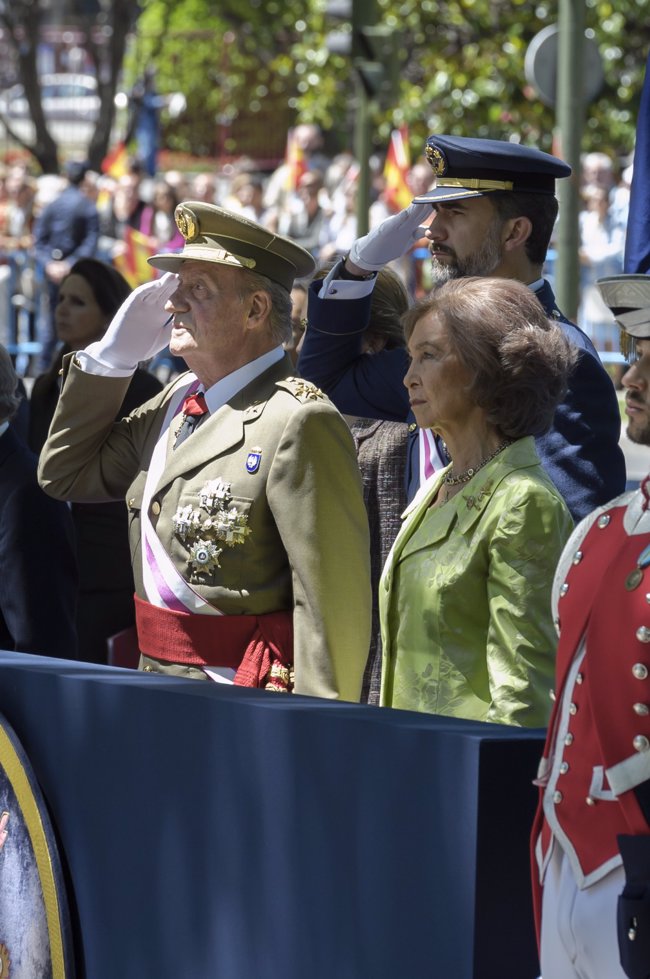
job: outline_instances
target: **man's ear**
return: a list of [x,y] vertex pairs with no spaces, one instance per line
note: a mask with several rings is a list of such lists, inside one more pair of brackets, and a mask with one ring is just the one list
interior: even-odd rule
[[510,251],[523,247],[530,236],[532,232],[532,221],[527,217],[521,216],[506,221],[504,225],[504,235],[503,246],[505,250]]
[[255,329],[269,318],[272,306],[270,295],[266,291],[259,290],[252,293],[248,296],[248,305],[247,328]]

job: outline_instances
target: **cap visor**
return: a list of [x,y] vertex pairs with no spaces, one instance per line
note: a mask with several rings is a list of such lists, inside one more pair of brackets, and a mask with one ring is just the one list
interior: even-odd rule
[[446,187],[438,187],[414,198],[413,203],[432,203],[442,201],[447,201],[464,199],[482,196],[490,191],[480,191],[467,189],[459,187],[452,188]]

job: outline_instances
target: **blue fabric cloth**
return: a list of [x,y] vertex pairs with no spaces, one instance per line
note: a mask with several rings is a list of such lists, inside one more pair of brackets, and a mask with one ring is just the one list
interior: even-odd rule
[[[625,490],[625,458],[619,446],[620,417],[615,388],[587,335],[559,312],[551,285],[546,280],[536,294],[548,315],[558,320],[566,335],[581,351],[570,379],[568,391],[556,411],[552,428],[547,434],[536,439],[537,450],[543,465],[565,500],[575,522]],[[324,390],[342,413],[407,422],[410,426],[407,467],[407,493],[411,500],[419,483],[419,451],[417,430],[403,381],[408,367],[408,355],[402,348],[366,355],[362,353],[363,331],[370,315],[371,296],[355,300],[332,300],[318,298],[319,281],[309,287],[308,324],[298,364],[299,372]]]
[[631,187],[623,273],[634,274],[646,274],[650,269],[650,56],[649,54],[645,75],[637,123],[633,173]]
[[539,975],[532,918],[528,839],[537,795],[532,783],[542,745],[542,732],[255,690],[0,652],[0,709],[24,745],[40,783],[65,863],[73,921],[77,974],[98,979],[400,979],[532,979]]

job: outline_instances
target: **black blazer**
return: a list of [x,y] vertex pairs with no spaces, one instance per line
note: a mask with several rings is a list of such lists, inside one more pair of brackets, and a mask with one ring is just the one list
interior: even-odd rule
[[[79,576],[78,606],[76,623],[79,658],[84,661],[107,663],[107,639],[135,625],[135,613],[133,595],[135,590],[128,536],[128,514],[125,501],[105,503],[71,503],[69,507],[72,518]],[[39,454],[46,439],[59,396],[59,373],[62,360],[67,348],[62,346],[55,357],[51,367],[34,381],[29,404],[28,442],[33,451]],[[163,386],[154,375],[143,369],[138,369],[132,379],[117,417],[125,416],[160,391]]]
[[77,659],[75,619],[78,582],[71,515],[66,504],[47,497],[37,483],[37,458],[10,428],[0,438],[0,649],[27,652],[70,659]]
[[[124,501],[110,503],[95,503],[71,504],[77,547],[81,593],[127,589],[132,597],[134,589],[128,534],[127,510]],[[50,369],[35,379],[29,401],[28,445],[38,455],[45,442],[59,396],[59,373],[63,357],[68,351],[64,346],[58,353]],[[161,390],[162,385],[154,375],[139,368],[134,375],[119,413],[119,418],[127,415]]]

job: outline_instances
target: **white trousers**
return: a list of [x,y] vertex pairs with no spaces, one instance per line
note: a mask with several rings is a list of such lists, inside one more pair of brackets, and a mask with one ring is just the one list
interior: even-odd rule
[[622,867],[616,868],[599,881],[583,890],[578,889],[569,862],[560,845],[556,841],[545,877],[543,892],[541,936],[541,969],[543,979],[627,979],[620,964],[618,945],[616,917],[617,899],[624,886],[624,872]]

